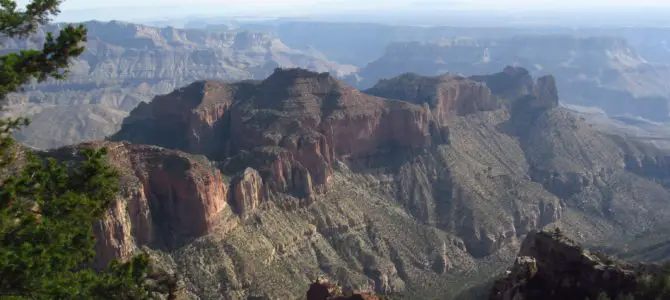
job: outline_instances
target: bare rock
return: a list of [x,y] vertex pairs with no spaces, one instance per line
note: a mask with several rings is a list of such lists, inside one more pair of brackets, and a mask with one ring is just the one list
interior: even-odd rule
[[306,294],[307,296],[307,300],[380,300],[373,292],[367,291],[359,291],[357,292],[345,289],[339,286],[330,283],[324,279],[317,279],[314,283],[310,284],[309,288]]
[[427,104],[441,124],[456,115],[466,115],[480,111],[495,110],[501,106],[493,97],[490,90],[484,83],[475,81],[459,76],[445,75],[434,77],[422,76],[410,73],[389,79],[382,80],[371,89],[366,90],[366,93],[391,99],[399,99],[420,105]]
[[[207,163],[187,154],[158,147],[108,142],[85,143],[76,147],[107,147],[109,162],[121,172],[122,193],[105,216],[96,226],[97,248],[96,266],[104,267],[112,260],[128,258],[139,246],[146,245],[161,244],[171,246],[178,245],[206,234],[224,223],[223,213],[230,210],[228,203],[228,187],[225,183],[220,172]],[[74,148],[68,147],[56,150],[50,154],[63,159],[73,159]]]
[[637,280],[634,266],[622,263],[617,263],[601,255],[587,251],[558,232],[540,232],[534,231],[529,233],[522,245],[521,249],[513,267],[504,277],[496,281],[491,292],[489,299],[494,300],[552,299],[597,299],[602,292],[612,297],[629,294],[636,290]]
[[243,173],[233,180],[232,185],[232,203],[237,213],[241,215],[243,219],[247,217],[256,210],[264,198],[263,183],[261,176],[257,171],[251,168],[247,168]]

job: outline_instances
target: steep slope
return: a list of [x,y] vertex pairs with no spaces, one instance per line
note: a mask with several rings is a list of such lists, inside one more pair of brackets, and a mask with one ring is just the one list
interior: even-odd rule
[[435,75],[447,72],[470,75],[495,72],[507,65],[517,65],[528,69],[535,75],[553,74],[561,88],[561,100],[567,103],[600,107],[609,114],[617,115],[628,114],[658,121],[667,121],[669,117],[667,80],[670,76],[670,67],[662,64],[650,64],[635,51],[624,39],[611,37],[590,37],[560,36],[549,35],[545,36],[521,36],[504,39],[457,39],[434,42],[391,43],[382,57],[362,68],[356,79],[349,80],[364,88],[370,87],[380,79],[392,77],[400,73],[411,72],[423,75]]
[[[624,237],[604,243],[598,244],[598,248],[611,255],[614,255],[624,259],[631,260],[655,262],[667,261],[670,258],[668,250],[670,247],[670,240],[667,234],[670,223],[667,222],[652,226],[642,232],[629,237]],[[667,151],[662,151],[648,145],[636,143],[632,143],[621,138],[616,138],[616,140],[626,153],[625,158],[626,169],[633,173],[644,176],[667,188],[670,183],[670,178],[668,173],[670,157],[668,157]],[[665,210],[665,207],[658,207],[659,210]],[[629,205],[635,205],[634,202]]]
[[670,148],[670,128],[667,123],[656,122],[650,121],[640,117],[628,116],[609,116],[602,110],[592,107],[588,108],[574,105],[565,105],[574,114],[588,122],[590,126],[604,132],[639,140],[653,145],[657,147],[666,149]]
[[[362,93],[325,74],[299,69],[278,69],[264,81],[250,81],[231,84],[212,81],[200,81],[138,106],[106,145],[117,149],[111,160],[124,167],[128,191],[101,226],[121,233],[101,235],[102,244],[116,245],[114,249],[150,248],[164,265],[182,274],[192,295],[204,299],[237,299],[252,296],[286,299],[302,298],[309,283],[322,274],[353,290],[372,289],[379,293],[397,293],[413,299],[450,298],[497,273],[512,260],[518,249],[518,240],[530,231],[555,224],[571,229],[583,241],[593,243],[613,237],[629,237],[670,220],[670,213],[664,210],[670,195],[652,171],[660,162],[632,166],[652,154],[633,143],[616,140],[591,130],[558,106],[557,87],[551,75],[534,80],[526,69],[509,67],[496,74],[471,78],[403,76],[381,84],[369,92],[389,98]],[[144,223],[159,228],[160,238],[147,239]],[[104,252],[107,259],[129,252],[116,250]],[[122,140],[161,146],[155,147],[126,144]]]
[[[563,109],[556,107],[558,102],[556,86],[551,77],[542,77],[534,88],[528,71],[520,68],[506,68],[504,72],[489,76],[474,76],[469,79],[485,82],[494,95],[503,96],[502,102],[509,114],[505,119],[493,122],[496,131],[514,138],[524,157],[507,158],[507,161],[524,161],[522,172],[554,195],[558,196],[567,207],[566,224],[585,237],[593,233],[592,239],[599,235],[591,230],[607,230],[615,219],[620,229],[644,229],[667,217],[662,199],[667,192],[661,185],[664,174],[652,170],[662,169],[665,160],[657,159],[666,152],[631,141],[622,142],[619,138],[613,138],[597,132]],[[405,90],[413,90],[402,84],[404,76],[383,82],[368,92],[379,94],[379,86],[403,86]],[[478,140],[478,136],[472,136],[473,128],[459,130],[451,125],[450,132],[453,139],[458,132],[472,135],[464,139],[468,143]],[[495,149],[472,149],[469,153],[504,152],[510,153],[511,145]],[[433,89],[427,89],[416,83],[413,88],[425,94],[440,95]],[[532,97],[520,96],[534,91],[543,101],[537,101]],[[651,210],[644,209],[637,211],[631,207],[648,206]],[[430,101],[440,97],[430,96],[422,101]],[[407,97],[401,93],[396,98]],[[639,170],[648,170],[648,174]],[[413,75],[417,78],[427,78]],[[515,101],[506,101],[511,98]],[[605,225],[599,222],[610,223]]]
[[[44,148],[63,145],[71,141],[79,142],[92,139],[101,139],[117,131],[120,125],[117,118],[105,118],[102,122],[87,116],[93,105],[97,111],[108,110],[96,115],[107,115],[128,112],[141,102],[150,100],[156,95],[168,93],[174,89],[197,80],[211,79],[228,80],[238,80],[268,77],[275,67],[302,67],[322,72],[326,71],[341,75],[354,71],[355,67],[341,65],[326,59],[321,55],[293,50],[269,34],[241,31],[210,32],[192,29],[158,28],[128,23],[91,21],[84,23],[88,30],[89,39],[85,53],[74,62],[71,75],[67,81],[50,81],[42,84],[27,86],[25,92],[10,97],[10,115],[35,114],[33,125],[18,138],[31,145]],[[8,40],[3,42],[2,51],[15,51],[20,49],[40,47],[46,32],[54,31],[61,25],[55,24],[43,28],[30,40]],[[82,116],[61,118],[64,112],[72,116]],[[64,128],[55,132],[53,128]]]

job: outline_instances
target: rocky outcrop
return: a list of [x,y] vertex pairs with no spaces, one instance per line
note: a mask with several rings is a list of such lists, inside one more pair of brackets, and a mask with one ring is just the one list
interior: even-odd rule
[[636,174],[653,179],[661,183],[665,186],[670,186],[670,155],[669,155],[663,151],[652,146],[638,141],[632,141],[619,137],[615,137],[615,139],[620,147],[621,147],[624,154],[623,163],[626,169]]
[[266,197],[263,184],[262,179],[258,172],[251,168],[246,168],[244,172],[234,179],[231,185],[232,187],[232,202],[236,212],[242,216],[242,218],[246,218],[258,208],[260,204]]
[[405,74],[394,78],[382,80],[376,85],[370,89],[366,90],[366,93],[392,99],[399,99],[421,105],[427,104],[437,119],[446,122],[453,114],[464,115],[475,113],[481,111],[494,110],[500,107],[499,102],[492,96],[491,91],[485,84],[457,76],[446,75],[435,77],[426,77],[413,74]]
[[554,77],[550,75],[542,76],[543,77],[538,78],[536,87],[534,93],[536,96],[537,101],[533,103],[536,108],[543,109],[550,109],[558,107],[559,101],[559,93],[556,85],[556,81]]
[[506,100],[505,102],[512,110],[517,109],[522,109],[527,112],[540,112],[549,110],[558,107],[558,91],[554,77],[550,75],[540,77],[535,81],[530,73],[527,69],[520,67],[506,66],[503,71],[487,75],[475,75],[468,78],[472,80],[485,83],[488,88],[490,88],[493,93]]
[[486,111],[493,111],[499,109],[504,105],[510,106],[512,113],[537,115],[543,112],[558,107],[558,92],[554,77],[549,75],[541,77],[535,81],[526,68],[507,66],[500,72],[489,75],[479,75],[468,77],[457,76],[448,74],[432,77],[422,76],[411,73],[388,79],[384,79],[365,92],[370,94],[391,99],[399,99],[420,105],[427,105],[436,119],[442,124],[446,124],[450,118]]
[[[107,147],[110,164],[121,172],[122,191],[118,199],[107,213],[105,218],[96,225],[97,248],[96,266],[104,266],[114,259],[126,259],[140,246],[174,247],[206,234],[221,226],[231,229],[235,220],[226,220],[230,217],[230,210],[228,194],[229,187],[224,181],[222,174],[206,161],[187,154],[154,146],[132,145],[125,143],[95,142],[81,145],[77,147]],[[76,153],[76,149],[69,147],[56,150],[48,154],[63,159],[73,158],[71,153]]]
[[94,262],[95,266],[101,268],[106,267],[112,260],[119,259],[123,260],[131,257],[136,250],[138,245],[146,245],[151,243],[155,240],[156,235],[149,205],[142,190],[138,190],[121,196],[119,201],[115,201],[113,205],[102,220],[96,226],[95,230],[96,236],[96,256]]
[[[201,81],[176,90],[169,94],[155,97],[153,104],[142,103],[130,113],[123,123],[123,128],[133,129],[122,133],[128,135],[125,139],[133,141],[142,138],[146,144],[159,145],[170,148],[187,150],[191,153],[203,154],[212,153],[221,149],[222,138],[218,129],[227,126],[225,115],[232,106],[232,91],[231,87],[223,83],[211,81]],[[135,133],[141,136],[134,137]]]
[[559,201],[552,202],[548,201],[546,202],[540,202],[536,207],[532,207],[527,210],[521,209],[514,214],[514,225],[516,236],[523,236],[538,228],[542,228],[561,219],[562,214],[564,210]]
[[317,279],[314,283],[310,284],[309,288],[306,294],[307,296],[307,300],[379,300],[379,297],[375,296],[375,294],[371,292],[354,292],[349,289],[344,289],[339,286],[331,284],[326,279]]
[[603,294],[612,299],[627,295],[635,295],[638,291],[639,274],[655,274],[660,271],[660,267],[651,265],[635,265],[615,261],[601,254],[589,251],[584,249],[558,232],[533,232],[529,233],[522,245],[518,256],[511,270],[507,271],[506,276],[495,282],[489,300],[536,299],[598,299]]
[[509,90],[509,85],[518,86],[513,92],[534,95],[527,106],[537,109],[551,109],[557,105],[556,87],[550,77],[542,78],[536,85],[524,69],[508,68],[498,75],[472,79],[450,76],[431,78],[408,75],[382,82],[368,93],[401,100],[390,100],[365,94],[348,87],[325,73],[316,73],[301,69],[276,70],[274,74],[262,82],[245,82],[234,84],[211,82],[199,82],[164,96],[158,97],[151,103],[139,106],[124,123],[123,128],[111,139],[158,145],[204,155],[216,160],[225,157],[224,169],[232,173],[241,172],[246,165],[259,170],[268,191],[288,193],[307,199],[314,192],[323,192],[330,181],[333,161],[355,161],[392,149],[426,149],[432,146],[448,143],[449,133],[447,123],[456,116],[498,109],[501,103],[488,86],[492,86],[499,94]]
[[259,154],[269,160],[260,159],[256,167],[260,171],[268,185],[273,185],[276,192],[295,192],[307,196],[314,190],[323,191],[330,180],[333,161],[354,159],[375,154],[388,145],[403,148],[424,148],[444,142],[444,129],[432,119],[430,110],[410,103],[388,100],[367,95],[346,86],[325,73],[316,73],[301,69],[278,70],[272,76],[259,83],[248,82],[229,85],[215,82],[199,82],[165,96],[157,97],[152,103],[141,106],[132,113],[121,130],[111,139],[154,144],[193,153],[203,154],[213,159],[224,157],[233,162],[253,158],[248,152]]

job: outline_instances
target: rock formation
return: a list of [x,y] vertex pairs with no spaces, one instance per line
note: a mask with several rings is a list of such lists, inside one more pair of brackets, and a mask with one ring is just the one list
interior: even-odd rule
[[309,288],[307,292],[307,300],[378,300],[380,299],[371,292],[359,292],[347,291],[343,292],[341,287],[334,285],[330,284],[327,280],[319,280],[317,279],[314,283],[310,284]]
[[247,82],[235,84],[226,84],[214,82],[198,82],[165,96],[158,97],[150,104],[143,105],[134,111],[121,130],[112,139],[149,143],[205,155],[212,158],[226,157],[227,161],[225,168],[231,171],[249,157],[258,161],[259,155],[268,158],[253,167],[274,176],[266,177],[276,192],[294,192],[309,198],[314,189],[324,190],[331,177],[334,160],[351,160],[375,154],[390,144],[406,148],[426,148],[434,142],[444,143],[443,137],[431,135],[442,130],[439,124],[434,121],[430,110],[398,101],[391,101],[367,95],[344,85],[327,74],[298,69],[277,70],[273,75],[258,83]]
[[252,168],[248,168],[234,180],[232,185],[234,189],[232,192],[232,200],[236,210],[243,218],[248,216],[259,207],[260,203],[266,196],[263,185],[262,179],[258,172]]
[[125,202],[117,204],[100,227],[104,257],[122,257],[142,245],[156,253],[166,268],[184,273],[187,290],[202,299],[261,297],[278,299],[303,297],[312,277],[322,273],[354,291],[373,285],[376,292],[416,298],[453,297],[469,286],[452,278],[461,278],[469,284],[490,277],[491,273],[466,277],[485,265],[488,270],[503,268],[516,253],[519,239],[533,231],[555,223],[587,241],[616,236],[620,241],[670,220],[666,207],[670,192],[663,186],[658,173],[632,168],[632,157],[659,156],[631,141],[624,142],[592,130],[558,106],[558,89],[552,77],[533,78],[527,70],[510,66],[495,74],[468,77],[444,76],[434,78],[407,75],[378,84],[369,94],[352,89],[328,74],[298,69],[278,69],[266,80],[231,83],[200,81],[140,106],[125,120],[121,130],[102,145],[116,146],[112,161],[124,170]]
[[481,111],[494,110],[498,108],[499,103],[493,96],[485,83],[473,81],[462,77],[446,75],[428,78],[412,74],[405,74],[398,77],[381,81],[365,93],[393,99],[400,99],[421,105],[427,104],[439,120],[447,120],[450,114],[464,115],[471,114]]
[[[219,227],[226,231],[232,228],[236,221],[232,218],[229,195],[229,186],[224,180],[223,175],[206,160],[184,153],[153,146],[133,145],[126,143],[94,142],[82,144],[76,147],[107,147],[111,165],[121,171],[122,191],[118,199],[102,221],[97,226],[97,254],[96,265],[103,266],[113,259],[125,259],[141,246],[149,245],[153,246],[174,247],[204,235]],[[69,147],[53,151],[48,154],[67,160],[76,149]],[[243,180],[233,185],[234,190],[243,190],[248,182]],[[253,174],[253,169],[248,172]]]

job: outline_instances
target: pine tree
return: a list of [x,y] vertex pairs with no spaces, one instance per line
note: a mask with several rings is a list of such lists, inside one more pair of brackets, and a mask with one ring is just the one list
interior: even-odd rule
[[[93,224],[102,218],[118,191],[118,173],[106,163],[106,150],[82,149],[82,160],[78,162],[59,162],[52,158],[46,159],[17,145],[12,137],[12,132],[30,123],[24,118],[12,119],[0,119],[0,227],[0,299],[150,299],[159,294],[168,294],[173,299],[177,288],[176,278],[154,270],[148,255],[139,255],[124,263],[114,261],[105,271],[92,270],[91,263],[95,254]],[[3,102],[9,93],[20,91],[21,86],[32,81],[42,82],[50,78],[64,79],[72,59],[83,53],[86,40],[86,30],[83,25],[67,25],[57,35],[47,34],[42,49],[17,51],[0,57],[0,98]],[[21,10],[14,0],[0,0],[0,39],[17,38],[28,38],[57,14],[62,0],[33,0]]]

